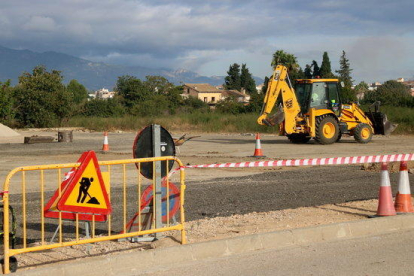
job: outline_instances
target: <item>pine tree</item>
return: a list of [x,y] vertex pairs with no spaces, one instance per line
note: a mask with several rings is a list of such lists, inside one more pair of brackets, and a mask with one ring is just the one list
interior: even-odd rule
[[305,68],[304,73],[306,79],[311,79],[313,74],[312,75],[312,70],[311,65],[307,64],[306,64]]
[[313,70],[312,77],[315,78],[320,77],[320,69],[316,61],[314,60],[313,59],[312,64]]
[[262,94],[266,94],[268,88],[268,84],[270,80],[269,77],[266,76],[264,80],[264,82],[261,92]]
[[241,88],[244,88],[247,93],[251,95],[251,94],[255,94],[257,93],[255,80],[253,78],[249,70],[246,66],[246,64],[242,64],[240,79],[241,79]]
[[319,72],[320,77],[323,78],[331,78],[333,75],[331,69],[331,65],[329,57],[327,52],[324,52],[323,55],[323,59]]
[[346,57],[346,54],[344,50],[340,58],[340,69],[335,71],[338,73],[340,77],[341,81],[343,81],[345,85],[345,87],[351,87],[353,82],[351,75],[352,69],[350,69],[350,65],[349,61]]
[[225,83],[224,85],[225,89],[230,90],[236,90],[240,91],[241,89],[241,82],[240,69],[240,65],[236,63],[232,64],[234,65],[230,65],[229,70],[227,73],[229,75],[225,77]]
[[356,91],[351,88],[353,82],[352,78],[350,74],[351,74],[352,69],[350,69],[350,65],[349,61],[346,57],[346,54],[344,50],[340,58],[340,69],[335,72],[339,74],[340,81],[344,83],[344,87],[341,90],[341,96],[343,100],[343,102],[348,102],[355,101],[357,100],[356,95]]

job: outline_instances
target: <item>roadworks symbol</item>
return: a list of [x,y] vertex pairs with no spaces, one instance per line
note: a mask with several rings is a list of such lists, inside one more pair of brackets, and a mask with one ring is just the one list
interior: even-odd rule
[[90,199],[85,203],[91,204],[95,204],[100,205],[99,201],[95,198],[97,197],[92,197],[88,192],[89,189],[94,179],[92,178],[82,177],[82,179],[79,183],[79,191],[78,196],[76,202],[79,203],[79,202],[83,204],[88,195]]
[[111,207],[106,189],[98,163],[94,152],[89,152],[89,153],[71,178],[56,207],[61,211],[86,213],[107,215],[111,213]]

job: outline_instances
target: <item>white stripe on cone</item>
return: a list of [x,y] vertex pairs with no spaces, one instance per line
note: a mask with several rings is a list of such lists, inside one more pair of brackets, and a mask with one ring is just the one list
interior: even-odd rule
[[260,139],[256,139],[256,149],[261,149],[261,144]]
[[401,170],[400,173],[398,184],[398,192],[401,194],[410,194],[411,196],[411,191],[410,189],[408,171],[406,170]]
[[386,163],[381,164],[381,180],[379,193],[378,200],[378,206],[376,215],[379,216],[392,216],[396,215],[396,213],[393,202],[392,193],[390,182],[389,174],[388,171],[388,167]]
[[108,151],[109,149],[108,134],[107,132],[104,132],[104,141],[102,149],[104,151]]
[[381,170],[381,182],[380,186],[382,187],[386,187],[391,186],[390,182],[390,178],[389,175],[388,170]]

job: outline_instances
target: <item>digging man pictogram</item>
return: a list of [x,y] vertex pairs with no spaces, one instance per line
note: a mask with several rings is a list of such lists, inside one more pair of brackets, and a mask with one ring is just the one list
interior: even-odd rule
[[90,198],[90,200],[85,203],[91,204],[95,204],[99,205],[100,204],[98,200],[94,197],[91,196],[88,192],[89,189],[91,185],[94,180],[93,178],[82,177],[82,180],[78,183],[80,184],[79,189],[79,191],[77,199],[77,203],[84,203],[85,200],[88,195]]

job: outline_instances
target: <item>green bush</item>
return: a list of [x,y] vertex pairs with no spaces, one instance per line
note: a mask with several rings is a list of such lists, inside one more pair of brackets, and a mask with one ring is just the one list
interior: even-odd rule
[[151,117],[152,116],[166,115],[170,114],[170,111],[169,104],[166,97],[163,95],[153,95],[151,98],[145,101],[137,103],[131,108],[129,113],[134,116],[143,116],[141,117],[147,116]]
[[14,106],[16,113],[16,119],[21,126],[28,127],[48,127],[56,124],[61,125],[64,119],[70,116],[72,112],[73,100],[73,95],[67,91],[66,87],[62,83],[63,78],[59,71],[53,70],[49,73],[44,66],[38,66],[34,68],[32,73],[23,73],[19,78],[19,84],[15,87],[13,95],[14,101]]
[[376,101],[380,101],[382,105],[394,106],[407,107],[414,107],[414,98],[411,96],[409,88],[403,84],[396,81],[391,80],[386,82],[382,85],[377,88],[377,90],[371,91],[365,94],[364,98],[361,103],[368,104],[372,103]]
[[92,117],[102,117],[106,118],[111,117],[117,117],[121,116],[125,114],[125,108],[121,105],[117,99],[93,99],[85,103],[81,109],[81,113],[83,116]]
[[232,115],[239,114],[247,112],[246,111],[244,106],[243,103],[237,102],[237,100],[231,97],[230,97],[218,102],[216,106],[216,110],[219,112],[223,113],[234,114]]
[[183,100],[183,102],[178,111],[180,113],[190,113],[199,112],[206,113],[210,112],[210,108],[208,104],[207,104],[201,100],[195,97],[191,97],[191,96]]
[[12,95],[13,91],[11,86],[10,88],[10,80],[9,80],[5,82],[4,83],[0,82],[0,122],[7,123],[5,124],[10,124],[12,121],[14,117],[13,104],[13,99]]

